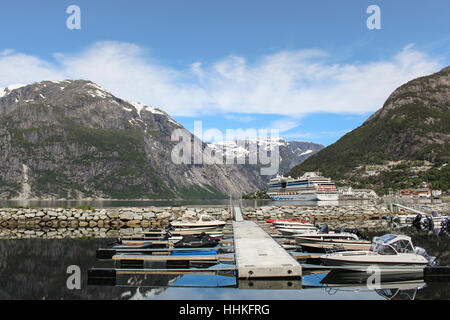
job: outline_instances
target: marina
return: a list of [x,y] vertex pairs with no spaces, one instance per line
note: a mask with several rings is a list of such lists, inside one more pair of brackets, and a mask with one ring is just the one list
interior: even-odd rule
[[[413,246],[408,236],[386,234],[381,237],[375,237],[373,242],[361,239],[354,230],[345,230],[329,231],[325,224],[322,228],[304,234],[287,236],[281,232],[285,226],[313,225],[306,220],[292,220],[274,219],[266,221],[248,221],[243,218],[243,212],[240,205],[232,205],[230,210],[235,221],[230,225],[224,225],[228,232],[220,236],[215,246],[194,248],[175,249],[176,243],[168,243],[166,248],[121,248],[109,256],[115,268],[89,268],[89,285],[108,285],[119,286],[124,285],[124,277],[142,276],[147,277],[158,274],[177,275],[182,277],[203,276],[225,277],[235,284],[217,285],[221,288],[231,288],[261,290],[296,290],[312,288],[303,284],[303,280],[320,275],[325,276],[319,285],[325,287],[360,287],[370,275],[371,266],[380,269],[380,277],[383,286],[388,287],[397,284],[400,288],[416,283],[423,285],[426,277],[429,281],[439,279],[445,282],[448,277],[449,267],[437,266],[434,258],[428,255],[424,249]],[[347,247],[332,246],[323,248],[317,252],[303,248],[305,242],[316,243],[319,239],[322,244],[328,241],[336,241],[360,244],[362,248],[354,247],[349,252]],[[350,257],[353,262],[341,263],[341,257]],[[111,250],[106,248],[97,250],[97,259],[100,252]],[[392,248],[391,256],[387,255],[386,248]],[[161,263],[158,268],[153,268],[151,263]]]
[[[90,227],[91,236],[86,240],[64,239],[65,228],[58,227],[46,229],[28,228],[21,232],[30,239],[15,240],[11,237],[0,240],[6,255],[0,266],[5,270],[20,270],[15,261],[26,261],[35,264],[32,269],[46,269],[45,274],[62,273],[51,277],[65,282],[68,275],[58,261],[64,261],[65,266],[76,265],[82,269],[82,290],[78,292],[55,291],[61,297],[74,296],[99,299],[115,297],[121,299],[168,299],[180,295],[188,295],[194,299],[255,299],[276,297],[282,299],[385,299],[402,297],[403,292],[416,292],[411,297],[420,298],[421,293],[430,290],[445,297],[449,262],[444,253],[450,250],[448,238],[444,233],[436,234],[414,228],[411,218],[399,226],[393,217],[407,217],[408,211],[391,212],[376,208],[381,214],[369,213],[367,206],[361,209],[360,220],[354,220],[355,214],[348,215],[348,220],[341,220],[348,207],[275,206],[258,208],[244,207],[244,201],[228,202],[228,206],[215,208],[183,207],[170,209],[153,207],[83,210],[61,209],[20,209],[25,212],[35,210],[35,215],[58,213],[75,219],[78,215],[90,223],[97,220],[97,227]],[[365,265],[328,265],[323,262],[323,256],[350,250],[354,251],[369,250],[374,236],[406,232],[412,236],[414,245],[425,247],[427,254],[438,257],[438,264],[414,268],[398,265],[381,267],[381,289],[389,288],[399,293],[391,297],[366,286],[370,274]],[[7,290],[17,296],[51,297],[52,293],[43,293],[52,287],[38,285],[39,281],[31,278],[30,283],[20,283],[19,279],[14,280],[18,287],[34,287],[20,292],[11,288]],[[118,218],[109,222],[110,226],[114,223],[118,227],[105,232],[98,225],[102,215]],[[32,239],[39,232],[53,233],[61,239]],[[280,230],[287,228],[300,229],[306,227],[301,233],[285,235]],[[203,215],[208,215],[213,227],[197,223]],[[355,229],[355,226],[363,226],[366,221],[379,227],[375,229]],[[415,208],[424,214],[422,220],[432,216],[431,211]],[[70,234],[82,234],[83,227],[71,229]],[[41,256],[47,263],[39,264],[34,254]],[[32,248],[35,244],[48,250],[50,257],[41,249]],[[320,212],[338,211],[325,216]],[[129,228],[138,221],[141,227]],[[64,249],[57,249],[63,245],[71,246]],[[360,290],[350,294],[347,290]],[[49,221],[65,221],[56,218]],[[18,260],[7,257],[19,256]],[[360,244],[364,247],[351,247]],[[257,214],[260,209],[264,215]]]

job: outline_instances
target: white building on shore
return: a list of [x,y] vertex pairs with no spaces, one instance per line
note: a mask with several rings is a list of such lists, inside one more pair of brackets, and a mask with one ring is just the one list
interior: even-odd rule
[[342,188],[338,188],[338,192],[342,195],[343,198],[364,198],[362,199],[371,198],[377,198],[378,196],[374,190],[370,189],[354,189],[351,187],[340,187]]

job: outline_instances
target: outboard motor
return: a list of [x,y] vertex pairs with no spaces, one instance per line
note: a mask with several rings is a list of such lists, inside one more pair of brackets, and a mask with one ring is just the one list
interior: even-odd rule
[[425,249],[421,247],[415,247],[414,249],[414,253],[415,253],[422,256],[426,258],[430,265],[434,265],[437,264],[437,260],[436,257],[435,257],[428,255]]
[[428,216],[426,216],[424,220],[423,220],[421,224],[423,229],[426,231],[433,231],[434,229],[434,224],[432,218]]
[[450,236],[450,218],[448,217],[446,217],[441,223],[441,232],[448,236]]
[[166,232],[166,233],[163,238],[163,240],[167,240],[172,237],[172,235],[170,231]]
[[356,235],[359,239],[363,239],[365,238],[363,234],[357,229],[354,229],[350,232]]
[[328,225],[326,224],[324,224],[320,229],[319,233],[328,233],[329,231]]
[[416,228],[418,232],[419,231],[423,228],[422,227],[421,223],[422,215],[420,214],[418,214],[415,218],[412,223],[412,226]]

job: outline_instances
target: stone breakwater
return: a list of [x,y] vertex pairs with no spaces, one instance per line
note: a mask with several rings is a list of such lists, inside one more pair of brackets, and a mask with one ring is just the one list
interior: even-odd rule
[[[40,237],[44,238],[109,237],[137,235],[143,231],[165,227],[172,221],[195,220],[205,214],[220,220],[230,221],[232,217],[228,208],[224,207],[209,208],[199,207],[147,207],[143,208],[109,208],[88,210],[56,208],[0,208],[0,238],[25,238]],[[268,206],[256,208],[248,207],[244,208],[244,218],[251,220],[263,220],[271,218],[278,218],[291,219],[306,218],[320,225],[326,223],[332,228],[343,227],[365,229],[386,229],[389,223],[386,217],[393,214],[384,205],[366,205],[356,206],[347,206]]]

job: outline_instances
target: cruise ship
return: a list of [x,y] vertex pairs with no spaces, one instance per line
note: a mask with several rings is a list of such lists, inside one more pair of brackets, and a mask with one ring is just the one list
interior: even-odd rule
[[285,177],[277,175],[277,177],[270,180],[267,195],[273,200],[309,200],[313,201],[317,200],[334,201],[338,200],[338,192],[334,182],[330,179],[321,176],[319,172],[307,172],[301,177],[296,179],[289,177]]

